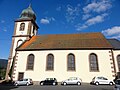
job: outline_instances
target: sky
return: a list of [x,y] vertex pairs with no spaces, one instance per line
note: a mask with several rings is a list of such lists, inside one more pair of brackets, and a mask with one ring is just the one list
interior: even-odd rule
[[12,37],[14,30],[14,21],[19,18],[20,15],[22,11],[23,10],[27,8],[28,8],[29,4],[31,3],[33,11],[35,12],[37,20],[36,18],[36,22],[39,27],[38,34],[38,35],[49,34],[65,34],[82,33],[101,32],[107,39],[111,38],[115,38],[119,40],[120,40],[120,0],[0,0],[0,58],[3,59],[8,59],[10,51],[12,39]]

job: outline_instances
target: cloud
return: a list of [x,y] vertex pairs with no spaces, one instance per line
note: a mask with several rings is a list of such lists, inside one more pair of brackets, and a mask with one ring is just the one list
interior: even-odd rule
[[87,6],[83,7],[83,14],[84,12],[82,19],[84,20],[88,19],[94,15],[97,14],[102,14],[107,12],[112,6],[110,0],[99,0],[101,1],[98,0],[97,1],[93,1],[89,4]]
[[91,17],[91,15],[89,14],[85,14],[84,16],[83,14],[82,20],[85,20]]
[[49,21],[55,21],[55,18],[53,17],[49,18],[48,17]]
[[80,30],[88,28],[90,26],[100,23],[105,21],[105,17],[110,15],[106,12],[112,7],[111,2],[110,0],[87,0],[89,1],[86,1],[90,3],[88,4],[84,7],[83,7],[82,11],[83,9],[82,21],[83,19],[84,23],[80,25],[78,25],[80,26],[76,28],[76,30]]
[[44,18],[40,20],[40,23],[45,24],[49,24],[50,23],[48,19],[44,19]]
[[1,20],[0,23],[5,23],[5,20]]
[[55,21],[55,18],[53,17],[50,18],[46,17],[47,18],[42,18],[40,21],[41,24],[50,24],[51,21]]
[[78,24],[76,25],[75,26],[76,30],[79,31],[83,30],[84,29],[88,28],[88,26],[84,24],[83,25],[79,24]]
[[92,25],[103,22],[105,19],[105,17],[109,14],[104,13],[106,14],[98,15],[87,20],[86,20],[84,24],[79,24],[75,26],[76,30],[80,31],[81,30],[85,29]]
[[3,31],[6,32],[7,32],[7,29],[5,27]]
[[104,12],[109,9],[112,7],[110,6],[112,6],[110,1],[108,0],[100,0],[102,1],[95,2],[95,1],[89,4],[83,8],[84,13],[97,12],[97,13]]
[[56,8],[57,11],[61,11],[62,7],[60,6]]
[[114,26],[114,27],[104,30],[102,30],[102,32],[105,36],[118,37],[119,36],[120,38],[120,26]]
[[70,5],[67,5],[66,13],[66,17],[65,15],[67,22],[73,23],[75,19],[79,16],[80,12],[80,4],[76,4],[78,5],[74,7]]
[[90,19],[87,20],[85,24],[89,26],[99,23],[104,21],[105,16],[107,16],[107,14],[101,14],[103,15],[99,15]]

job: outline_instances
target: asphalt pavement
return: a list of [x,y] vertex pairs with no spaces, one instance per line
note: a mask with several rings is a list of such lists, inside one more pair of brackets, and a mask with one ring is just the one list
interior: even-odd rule
[[0,85],[0,90],[114,90],[114,84],[113,86],[105,85],[101,85],[97,86],[88,84],[82,84],[81,86],[73,85],[61,86],[63,85],[51,86],[42,86],[38,85],[24,86],[17,86],[17,87],[9,85]]

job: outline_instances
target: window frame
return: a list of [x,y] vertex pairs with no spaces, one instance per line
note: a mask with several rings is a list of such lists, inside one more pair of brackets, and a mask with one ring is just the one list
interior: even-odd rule
[[21,23],[20,26],[19,31],[24,31],[25,29],[25,23]]
[[[89,69],[90,69],[90,72],[99,72],[99,63],[98,63],[98,56],[94,53],[89,54]],[[95,60],[91,60],[91,55],[94,55],[95,57],[94,58]],[[92,56],[92,58],[94,57]],[[94,64],[94,65],[93,65]],[[93,66],[92,65],[93,65]]]
[[23,42],[23,40],[21,39],[17,41],[17,43],[16,47],[19,47]]
[[[70,53],[67,55],[67,71],[76,71],[76,63],[75,63],[76,61],[75,61],[75,55],[73,53]],[[70,61],[71,60],[71,56],[70,55],[72,55],[72,59],[73,59],[72,61]],[[70,57],[69,56],[70,56]],[[69,58],[70,58],[70,59]],[[74,60],[74,61],[73,60]]]
[[[46,71],[54,71],[54,55],[50,53],[50,54],[47,55],[46,62]],[[52,60],[53,61],[48,61],[51,60]],[[50,58],[50,59],[49,60],[49,58]],[[51,59],[51,58],[52,58],[53,59]],[[50,66],[50,64],[51,64],[51,65]]]
[[[120,71],[120,59],[118,59],[119,56],[120,58],[120,54],[118,55],[117,55],[117,59],[118,71]],[[119,61],[119,62],[118,63],[118,61]]]
[[[30,54],[27,56],[27,64],[26,64],[26,70],[34,70],[34,61],[35,61],[35,57],[34,54]],[[33,60],[32,60],[32,63],[31,63],[31,61],[30,61],[30,56],[32,55],[33,57],[32,58]],[[30,68],[31,66],[32,68]],[[30,64],[32,64],[30,65]]]

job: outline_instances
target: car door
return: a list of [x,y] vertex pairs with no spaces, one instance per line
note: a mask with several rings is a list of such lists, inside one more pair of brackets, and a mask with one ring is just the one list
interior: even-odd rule
[[73,84],[73,80],[72,79],[68,79],[67,82],[67,84]]
[[72,82],[73,84],[77,84],[78,80],[78,78],[74,77],[76,78],[73,78]]
[[101,77],[99,79],[99,83],[102,84],[108,84],[107,78]]
[[44,83],[46,85],[50,84],[49,83],[49,80],[45,80]]
[[19,86],[20,85],[23,85],[23,79],[22,79],[18,81]]
[[107,78],[103,77],[103,83],[105,84],[109,84],[109,80]]
[[103,77],[97,77],[97,82],[99,82],[99,84],[104,84],[104,82]]
[[54,78],[50,78],[49,83],[49,85],[52,85],[54,81]]

